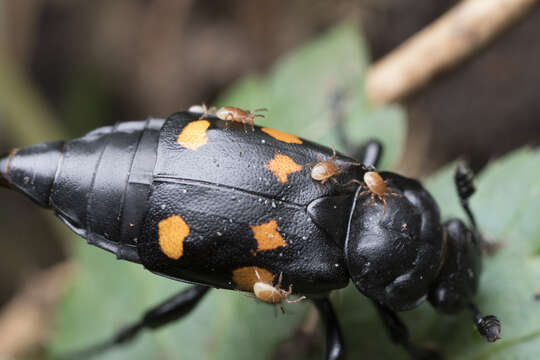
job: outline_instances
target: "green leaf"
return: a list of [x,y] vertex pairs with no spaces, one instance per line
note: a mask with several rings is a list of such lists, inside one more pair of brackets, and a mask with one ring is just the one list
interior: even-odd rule
[[[363,40],[356,25],[346,24],[334,29],[319,39],[280,60],[267,76],[251,76],[235,86],[221,99],[219,103],[251,109],[266,107],[271,109],[264,124],[339,148],[335,135],[329,98],[338,89],[346,92],[344,107],[347,131],[356,142],[375,137],[381,138],[387,147],[383,161],[387,166],[395,161],[403,143],[404,131],[403,113],[397,106],[373,110],[367,107],[363,89],[363,81],[367,58]],[[284,316],[275,317],[273,308],[231,291],[214,290],[202,302],[196,310],[185,319],[153,333],[147,332],[132,344],[104,354],[100,359],[270,359],[280,343],[290,337],[302,322],[309,307],[308,303],[289,306],[290,311]],[[159,277],[143,270],[141,266],[118,262],[111,256],[78,240],[75,246],[79,269],[73,285],[63,300],[57,318],[56,333],[52,341],[51,348],[53,354],[61,354],[68,350],[80,348],[105,338],[140,316],[145,308],[157,304],[186,285]]]

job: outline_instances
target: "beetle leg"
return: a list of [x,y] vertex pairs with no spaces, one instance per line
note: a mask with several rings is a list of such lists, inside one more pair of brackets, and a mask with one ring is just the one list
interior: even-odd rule
[[360,159],[363,164],[367,166],[377,167],[383,152],[383,148],[381,143],[377,140],[371,139],[362,144],[356,152],[351,154],[357,159]]
[[188,288],[175,295],[158,305],[145,312],[140,320],[122,329],[111,337],[110,339],[81,350],[73,352],[61,357],[62,360],[74,359],[86,359],[103,352],[118,345],[124,344],[133,340],[143,329],[155,329],[179,319],[191,312],[209,290],[208,286],[197,285]]
[[476,190],[474,185],[473,180],[474,175],[472,171],[464,162],[460,162],[457,167],[454,178],[456,188],[461,204],[467,215],[471,223],[472,227],[476,230],[477,228],[477,224],[474,215],[470,209],[468,199],[473,195]]
[[339,323],[330,301],[327,297],[320,299],[311,299],[317,308],[326,329],[326,351],[325,360],[341,360],[345,359],[345,349],[343,337]]
[[478,229],[475,217],[469,205],[469,198],[475,193],[476,189],[473,181],[474,179],[474,175],[472,171],[465,162],[460,162],[455,170],[454,181],[461,205],[468,217],[472,227],[478,236],[483,251],[489,255],[494,254],[501,246],[501,244],[487,239],[482,235]]
[[431,360],[442,359],[441,354],[434,350],[420,347],[411,343],[410,340],[409,332],[406,325],[404,324],[396,313],[387,307],[376,302],[373,302],[377,309],[389,336],[393,342],[404,347],[413,360]]
[[496,316],[492,315],[483,316],[478,309],[475,304],[471,303],[470,302],[469,307],[473,314],[473,320],[478,331],[488,342],[494,342],[500,338],[501,328],[500,322]]

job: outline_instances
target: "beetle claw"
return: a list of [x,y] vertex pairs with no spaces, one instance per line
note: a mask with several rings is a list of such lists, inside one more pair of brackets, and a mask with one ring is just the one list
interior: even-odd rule
[[487,315],[480,320],[476,325],[479,332],[488,342],[494,342],[502,337],[500,335],[501,331],[501,326],[500,322],[496,316],[492,315]]

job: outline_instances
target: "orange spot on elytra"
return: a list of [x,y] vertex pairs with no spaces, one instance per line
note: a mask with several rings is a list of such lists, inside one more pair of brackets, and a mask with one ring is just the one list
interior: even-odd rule
[[178,215],[173,215],[160,221],[158,225],[159,243],[162,252],[169,258],[177,260],[183,255],[183,241],[188,236],[190,229],[186,222]]
[[301,139],[296,136],[283,132],[279,130],[268,128],[261,128],[261,131],[278,140],[287,143],[301,144],[303,143]]
[[292,173],[302,171],[302,166],[295,163],[293,159],[285,155],[279,154],[276,153],[273,159],[270,160],[268,164],[265,165],[265,168],[269,169],[276,177],[279,182],[284,183],[288,182],[288,175]]
[[270,220],[269,222],[259,225],[250,225],[258,245],[257,251],[271,250],[283,246],[288,246],[288,245],[277,230],[278,225],[276,220]]
[[274,280],[274,275],[269,271],[265,269],[259,267],[251,266],[247,266],[249,267],[244,267],[233,270],[233,280],[237,288],[241,290],[248,291],[253,291],[253,287],[256,282],[263,282],[269,284],[273,284]]
[[178,137],[177,140],[178,143],[188,149],[195,150],[207,143],[208,139],[206,132],[211,123],[207,120],[199,120],[197,121],[193,121],[186,125]]

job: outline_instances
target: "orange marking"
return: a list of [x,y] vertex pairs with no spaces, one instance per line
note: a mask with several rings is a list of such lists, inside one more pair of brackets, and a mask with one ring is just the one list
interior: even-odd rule
[[294,135],[289,134],[285,132],[283,132],[279,130],[268,128],[261,128],[261,131],[278,140],[287,143],[301,144],[303,143],[301,139]]
[[159,240],[159,244],[163,253],[169,258],[177,260],[183,255],[183,242],[190,232],[190,228],[182,218],[178,215],[173,215],[165,219],[160,221],[158,225]]
[[276,220],[270,220],[269,222],[259,225],[250,225],[253,232],[258,245],[257,251],[271,250],[283,246],[289,246],[284,240],[281,235],[277,230],[278,225]]
[[177,140],[178,143],[188,149],[195,150],[207,143],[208,139],[206,132],[211,123],[207,120],[199,120],[197,121],[193,121],[186,125],[178,137]]
[[251,266],[247,266],[249,267],[244,267],[233,270],[233,280],[236,285],[238,289],[246,291],[253,291],[253,287],[256,282],[263,282],[269,284],[273,284],[274,278],[273,274],[267,270],[259,267]]
[[285,155],[279,154],[276,153],[273,159],[270,160],[268,164],[265,165],[265,168],[269,169],[276,177],[279,182],[284,183],[288,182],[288,175],[292,173],[302,171],[302,166],[295,163],[293,159]]

